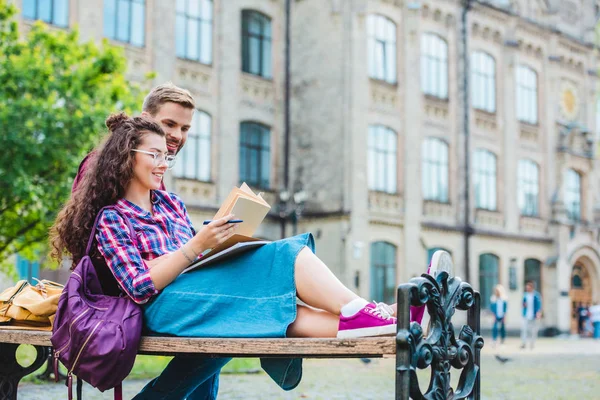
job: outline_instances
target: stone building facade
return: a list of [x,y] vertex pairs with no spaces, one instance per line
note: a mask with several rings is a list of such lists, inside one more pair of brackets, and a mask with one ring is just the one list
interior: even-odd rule
[[[187,151],[166,184],[185,199],[196,223],[211,217],[231,188],[245,176],[274,207],[258,235],[274,240],[281,236],[280,215],[299,216],[288,220],[286,234],[307,230],[315,233],[317,252],[343,281],[366,297],[392,298],[396,284],[424,272],[431,252],[440,247],[453,254],[456,275],[466,278],[481,292],[486,305],[496,282],[507,287],[509,307],[507,321],[509,329],[519,329],[524,279],[535,279],[543,296],[544,314],[541,326],[567,331],[574,330],[573,308],[580,302],[600,301],[600,222],[596,152],[598,124],[597,91],[598,55],[594,46],[598,6],[594,0],[516,0],[474,1],[467,13],[460,0],[291,0],[290,115],[291,148],[288,196],[280,196],[284,188],[286,10],[284,0],[55,0],[67,27],[79,26],[82,39],[99,41],[104,37],[124,48],[130,65],[130,78],[142,81],[146,72],[157,72],[153,84],[169,80],[192,91],[199,108]],[[30,8],[21,20],[24,28],[41,15],[31,15],[31,4],[45,1],[15,0],[17,6]],[[202,153],[201,164],[192,160]],[[468,77],[463,60],[469,60]],[[469,234],[468,255],[464,243]],[[466,46],[461,32],[466,28]]]

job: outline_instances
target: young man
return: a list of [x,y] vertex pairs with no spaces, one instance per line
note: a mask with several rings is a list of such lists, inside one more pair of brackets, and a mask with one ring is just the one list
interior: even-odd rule
[[[169,82],[167,83],[154,87],[144,99],[142,110],[142,115],[147,116],[155,120],[165,132],[167,136],[167,148],[170,154],[177,154],[185,144],[189,130],[191,126],[195,103],[193,98],[187,90],[180,88]],[[75,178],[72,189],[74,191],[82,180],[84,173],[95,154],[92,152],[83,159],[79,167],[77,175]],[[163,184],[162,189],[165,189]]]
[[[143,101],[142,114],[155,120],[166,133],[167,149],[170,154],[177,154],[185,144],[192,121],[195,103],[193,98],[189,92],[168,82],[152,89]],[[167,398],[174,381],[179,382],[183,379],[193,379],[200,384],[189,394],[187,398],[215,399],[218,391],[220,369],[228,362],[230,358],[212,358],[200,359],[181,357],[175,357],[158,377],[150,381],[137,397],[142,399]],[[82,160],[76,177],[72,189],[74,192],[81,181],[90,162],[96,155],[93,151]],[[100,278],[107,277],[113,279],[108,268],[98,267],[99,261],[93,260]],[[182,370],[189,371],[188,376],[184,377],[179,376]],[[105,293],[111,293],[108,289],[103,286]],[[162,183],[161,190],[166,189]]]
[[532,281],[526,281],[525,291],[523,299],[523,323],[521,333],[521,339],[522,341],[521,348],[524,349],[528,340],[529,340],[531,349],[533,349],[538,330],[537,321],[541,318],[542,306],[541,297],[540,293],[535,290],[535,283]]

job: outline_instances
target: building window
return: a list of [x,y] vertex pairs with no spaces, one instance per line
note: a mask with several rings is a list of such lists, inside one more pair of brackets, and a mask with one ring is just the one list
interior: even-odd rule
[[212,34],[213,4],[213,0],[177,0],[176,9],[176,53],[178,57],[196,61],[206,64],[211,64],[212,60]]
[[250,10],[244,10],[242,13],[242,71],[267,78],[272,78],[271,53],[271,43],[272,39],[271,32],[271,19],[267,16],[258,12]]
[[270,163],[271,159],[270,152],[270,128],[264,125],[252,122],[242,122],[240,128],[240,159],[239,170],[240,182],[245,182],[250,185],[256,187],[266,189],[270,188]]
[[541,262],[536,259],[526,259],[524,265],[524,283],[529,281],[533,281],[535,285],[536,290],[541,291],[542,286],[541,285]]
[[479,149],[475,153],[474,161],[475,173],[474,186],[475,184],[475,198],[476,208],[483,209],[494,211],[497,207],[496,200],[497,200],[496,183],[496,156],[492,153],[486,150]]
[[127,43],[139,47],[143,47],[145,43],[145,0],[104,0],[104,36],[111,39]]
[[211,116],[205,112],[197,110],[194,114],[191,127],[186,144],[178,154],[174,172],[176,177],[204,181],[211,181]]
[[422,158],[423,162],[422,177],[423,196],[425,200],[429,200],[446,203],[448,202],[448,146],[443,140],[436,138],[426,138],[423,143],[422,148]]
[[370,190],[387,192],[388,193],[397,193],[397,135],[393,130],[387,127],[379,125],[369,126],[368,149],[368,181]]
[[385,81],[392,84],[396,83],[396,25],[389,19],[380,15],[369,15],[367,19],[368,47],[368,55],[369,77]]
[[437,35],[430,33],[424,33],[421,39],[421,84],[423,93],[429,95],[443,99],[448,99],[448,47],[446,41]]
[[516,68],[516,78],[517,82],[516,93],[516,109],[517,117],[520,121],[532,124],[537,124],[538,120],[538,106],[537,83],[537,75],[535,71],[528,67],[521,65]]
[[22,11],[24,18],[35,20],[39,20],[61,27],[68,27],[69,4],[68,0],[23,0],[22,7]]
[[371,244],[370,252],[371,254],[370,297],[376,301],[392,304],[396,302],[396,247],[390,243],[384,242],[375,242]]
[[569,169],[566,171],[565,194],[565,205],[568,218],[573,221],[581,221],[581,175],[573,169]]
[[479,284],[481,299],[481,310],[490,308],[490,299],[494,291],[494,287],[498,284],[499,276],[499,258],[493,254],[487,253],[485,254],[481,254],[479,258]]
[[533,217],[538,216],[539,192],[539,169],[537,164],[530,160],[520,160],[518,168],[518,203],[521,215]]
[[496,75],[494,58],[490,55],[484,52],[477,51],[473,53],[471,59],[472,81],[472,103],[474,108],[493,113],[496,111],[496,92],[495,85]]

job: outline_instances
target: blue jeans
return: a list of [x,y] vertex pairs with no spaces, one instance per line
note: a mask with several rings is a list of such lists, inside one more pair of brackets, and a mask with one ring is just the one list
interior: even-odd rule
[[600,321],[595,321],[594,323],[593,321],[594,333],[594,339],[600,339]]
[[220,371],[223,366],[232,359],[228,358],[221,358],[176,356],[163,371],[160,376],[150,381],[134,398],[134,400],[153,400],[157,399],[172,400],[213,400],[217,399]]
[[495,317],[495,321],[493,327],[492,333],[493,341],[497,341],[498,333],[500,333],[501,341],[504,342],[506,335],[505,328],[505,324],[503,318],[499,319]]

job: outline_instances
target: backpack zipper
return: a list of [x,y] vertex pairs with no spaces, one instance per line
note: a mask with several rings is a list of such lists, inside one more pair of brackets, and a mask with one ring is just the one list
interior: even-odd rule
[[101,320],[94,326],[94,327],[90,333],[81,347],[76,357],[76,358],[69,371],[67,377],[69,395],[69,399],[73,398],[72,397],[72,373],[77,364],[78,361],[83,351],[87,345],[89,341],[101,323],[105,321]]
[[97,329],[98,327],[105,320],[99,320],[90,333],[81,347],[73,364],[70,369],[69,374],[71,374],[74,368],[75,368],[80,357],[82,352],[85,348],[87,344]]
[[91,309],[87,308],[72,321],[69,326],[69,340],[59,349],[54,351],[53,357],[54,365],[55,382],[58,382],[59,375],[58,370],[59,354],[64,350],[70,345],[71,341],[71,330],[73,325],[84,315]]

